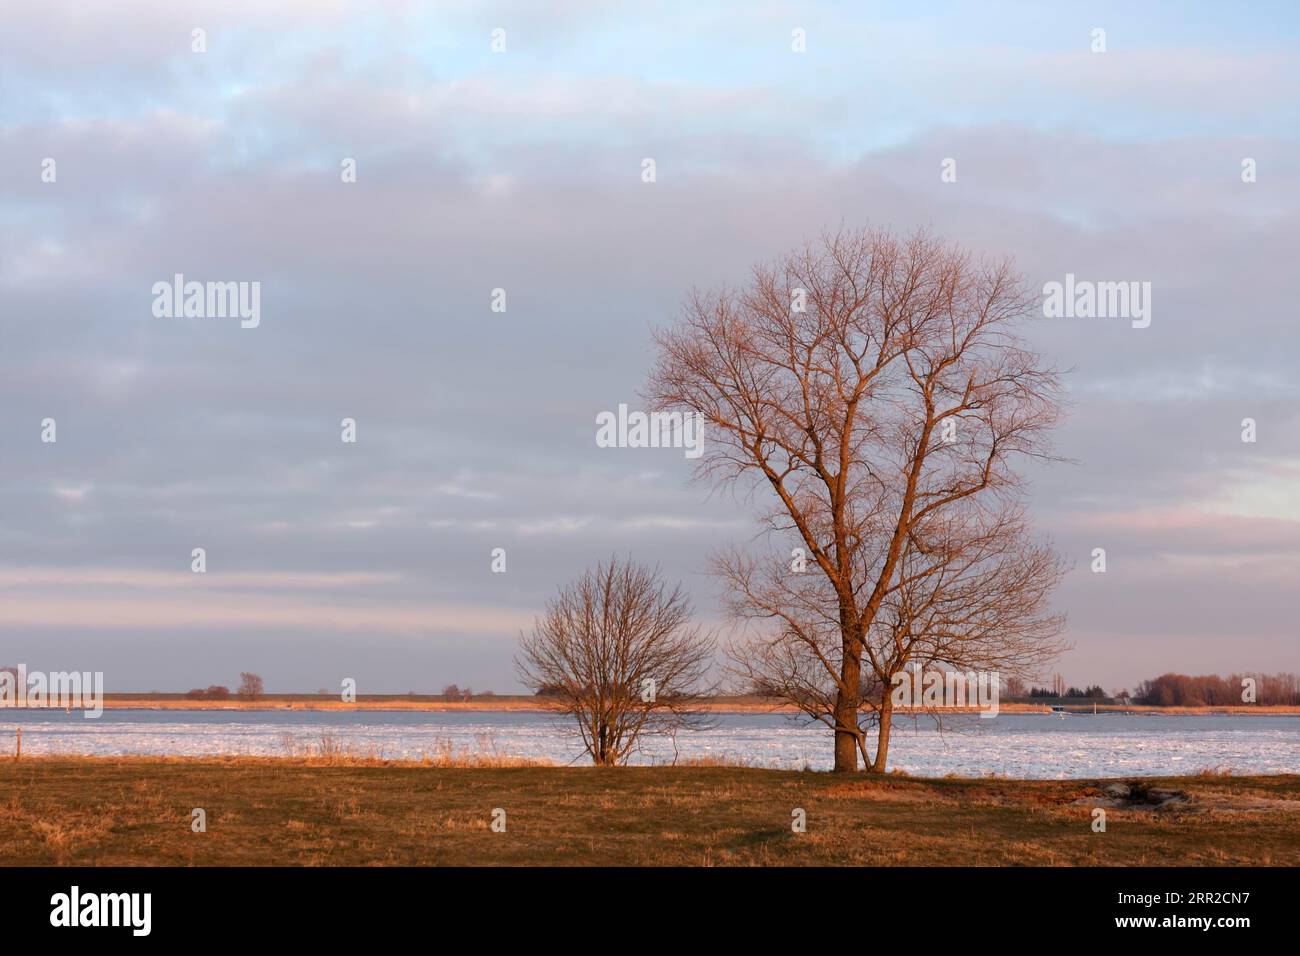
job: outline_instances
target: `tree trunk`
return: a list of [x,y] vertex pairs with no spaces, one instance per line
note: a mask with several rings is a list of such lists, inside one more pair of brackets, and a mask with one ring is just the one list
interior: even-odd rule
[[850,773],[858,771],[858,747],[856,734],[843,728],[856,718],[856,707],[844,713],[842,694],[836,705],[836,718],[838,726],[835,731],[834,773]]
[[841,678],[835,705],[835,743],[833,771],[837,773],[849,773],[858,771],[858,737],[857,733],[860,684],[860,662],[855,649],[849,648],[847,640],[841,667]]
[[875,758],[867,768],[867,772],[884,774],[886,768],[892,719],[893,700],[891,693],[886,689],[880,711],[878,739]]

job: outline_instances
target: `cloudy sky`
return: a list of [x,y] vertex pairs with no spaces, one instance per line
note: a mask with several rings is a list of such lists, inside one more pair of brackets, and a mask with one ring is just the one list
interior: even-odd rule
[[[1074,462],[1032,472],[1035,523],[1075,565],[1057,594],[1072,646],[1059,668],[1069,682],[1118,688],[1165,671],[1300,670],[1300,341],[1295,288],[1300,229],[1300,17],[1292,5],[1094,4],[874,4],[850,15],[837,4],[348,3],[2,2],[0,54],[0,663],[106,672],[108,690],[181,690],[261,672],[270,691],[316,691],[353,676],[362,693],[436,691],[447,682],[511,692],[516,637],[556,586],[616,549],[686,581],[705,620],[718,613],[718,582],[704,573],[710,549],[754,536],[748,506],[693,482],[681,450],[596,448],[595,414],[636,399],[651,364],[649,329],[672,319],[690,288],[742,282],[751,266],[838,224],[929,228],[976,251],[1013,256],[1030,284],[1078,278],[1153,283],[1151,327],[1118,320],[1040,319],[1026,334],[1069,373],[1070,413],[1056,444]],[[152,285],[179,272],[192,279],[261,282],[261,322],[154,317]],[[1090,573],[1092,548],[1107,548],[1107,574]],[[342,418],[357,420],[357,444],[340,442]],[[491,573],[490,552],[506,548],[507,574]],[[207,574],[191,573],[193,548],[206,549]],[[1257,442],[1240,440],[1244,417],[1257,420]],[[507,290],[506,312],[490,310],[492,289]],[[940,180],[944,159],[956,159],[957,182]],[[656,182],[641,182],[644,158],[656,160]],[[45,418],[56,420],[57,442],[40,440]],[[793,30],[806,31],[806,53],[792,52]],[[341,182],[341,162],[351,158],[357,182]]]

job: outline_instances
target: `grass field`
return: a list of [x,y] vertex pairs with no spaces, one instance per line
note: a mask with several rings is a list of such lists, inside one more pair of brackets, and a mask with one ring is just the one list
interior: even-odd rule
[[[585,768],[533,767],[445,767],[296,759],[146,759],[43,758],[0,762],[0,865],[393,865],[397,864],[870,865],[1120,865],[1205,864],[1300,865],[1300,776],[1252,777],[1202,776],[1143,781],[1128,803],[1103,796],[1104,781],[1032,781],[838,777],[826,774],[725,767]],[[1146,787],[1176,789],[1186,795],[1156,809],[1141,793]],[[1106,833],[1092,832],[1092,809],[1106,806]],[[205,809],[207,832],[191,832],[192,809]],[[792,811],[805,810],[807,832],[792,832]],[[495,808],[505,809],[505,833],[490,828]]]

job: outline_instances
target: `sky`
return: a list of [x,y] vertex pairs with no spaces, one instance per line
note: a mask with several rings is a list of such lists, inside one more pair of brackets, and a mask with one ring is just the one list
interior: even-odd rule
[[[1069,683],[1118,689],[1159,674],[1300,670],[1300,345],[1295,284],[1300,214],[1300,17],[1293,4],[1049,4],[615,3],[43,2],[0,0],[0,661],[40,670],[103,670],[107,691],[187,690],[259,672],[271,692],[335,691],[350,677],[360,693],[438,692],[446,683],[516,693],[516,641],[555,589],[613,552],[655,565],[690,589],[701,621],[722,627],[720,581],[706,573],[712,550],[755,537],[754,504],[699,483],[681,449],[597,448],[595,415],[637,399],[653,361],[651,329],[672,322],[690,291],[743,284],[751,268],[840,225],[928,229],[979,254],[1013,257],[1031,288],[1065,278],[1151,282],[1151,321],[1040,317],[1023,330],[1030,343],[1064,369],[1069,411],[1055,444],[1069,462],[1030,468],[1032,523],[1072,564],[1056,596],[1071,647],[1056,667]],[[260,321],[155,316],[153,285],[178,273],[194,280],[260,282]],[[355,419],[357,442],[341,442],[342,419]],[[1096,547],[1106,548],[1107,572],[1091,571]],[[192,572],[193,548],[205,549],[206,573]],[[506,550],[506,573],[492,571],[493,548]],[[1242,442],[1242,419],[1255,420],[1256,441]]]

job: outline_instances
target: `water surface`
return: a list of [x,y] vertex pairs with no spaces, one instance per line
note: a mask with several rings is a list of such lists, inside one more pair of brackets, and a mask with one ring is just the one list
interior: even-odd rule
[[[490,752],[550,760],[559,764],[584,762],[579,744],[565,733],[566,724],[553,715],[513,711],[165,711],[113,709],[94,720],[56,710],[0,710],[0,753],[11,750],[14,728],[22,727],[24,753],[99,755],[285,755],[330,744],[355,753],[394,759],[419,759],[449,747],[457,752]],[[990,720],[969,716],[948,717],[940,730],[930,718],[900,719],[891,740],[890,768],[924,776],[993,774],[1031,778],[1185,774],[1213,768],[1240,773],[1300,773],[1300,717],[1233,715],[1091,715],[1003,714]],[[830,769],[831,737],[821,725],[810,727],[786,714],[719,714],[716,728],[649,741],[633,763],[664,764],[679,759],[704,757],[768,767]]]

